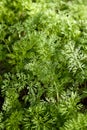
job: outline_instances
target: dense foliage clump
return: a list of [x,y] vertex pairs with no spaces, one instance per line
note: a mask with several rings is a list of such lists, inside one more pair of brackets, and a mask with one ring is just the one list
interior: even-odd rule
[[84,0],[68,1],[70,0],[12,0],[1,0],[0,3],[0,130],[87,130],[87,2]]

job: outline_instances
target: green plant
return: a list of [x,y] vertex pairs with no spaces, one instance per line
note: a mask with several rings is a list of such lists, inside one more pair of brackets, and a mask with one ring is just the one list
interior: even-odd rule
[[65,0],[24,0],[26,1],[18,0],[6,0],[2,1],[2,0],[0,2],[0,66],[0,127],[1,130],[50,130],[48,129],[57,130],[86,130],[87,126],[86,124],[87,112],[87,74],[87,36],[87,14],[86,16],[87,5],[86,1],[80,0],[73,1]]

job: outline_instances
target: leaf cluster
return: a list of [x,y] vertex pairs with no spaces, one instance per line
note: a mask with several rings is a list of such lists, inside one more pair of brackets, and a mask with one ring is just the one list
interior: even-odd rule
[[87,2],[82,0],[71,1],[67,0],[12,0],[1,0],[0,3],[0,129],[3,130],[60,130],[86,130],[87,128],[87,78],[87,21],[87,17],[86,13],[87,7]]

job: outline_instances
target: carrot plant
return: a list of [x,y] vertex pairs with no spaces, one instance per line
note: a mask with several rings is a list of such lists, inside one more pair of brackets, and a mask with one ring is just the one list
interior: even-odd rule
[[51,130],[87,130],[87,67],[87,18],[86,12],[87,8],[87,2],[84,0],[69,1],[69,0],[13,0],[1,0],[0,3],[0,129],[3,130]]

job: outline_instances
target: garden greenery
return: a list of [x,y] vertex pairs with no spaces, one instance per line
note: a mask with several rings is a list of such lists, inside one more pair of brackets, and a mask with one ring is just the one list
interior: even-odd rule
[[87,130],[87,4],[86,0],[36,0],[0,0],[0,130]]

